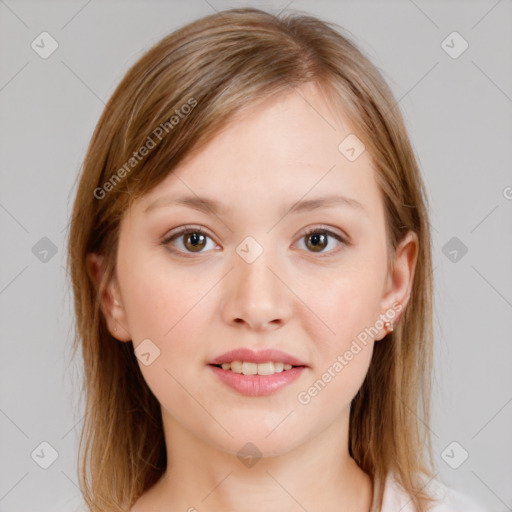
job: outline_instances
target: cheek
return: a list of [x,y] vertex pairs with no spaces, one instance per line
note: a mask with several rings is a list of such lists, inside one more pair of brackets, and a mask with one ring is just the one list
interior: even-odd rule
[[124,268],[125,307],[129,329],[136,344],[146,338],[154,339],[157,344],[169,344],[185,330],[189,336],[191,332],[198,330],[198,313],[201,309],[201,304],[210,289],[214,284],[214,280],[207,277],[199,277],[191,271],[180,269],[174,266],[163,257],[148,259],[134,257],[129,268]]
[[331,349],[341,349],[355,337],[366,328],[373,326],[378,318],[382,288],[380,284],[383,277],[373,269],[361,266],[360,268],[353,267],[348,271],[339,272],[337,276],[332,275],[309,290],[313,290],[305,293],[306,300],[304,302],[314,314],[311,318],[309,329],[312,339],[318,338],[319,333]]
[[314,371],[310,383],[314,388],[303,389],[306,395],[301,403],[310,401],[327,406],[331,399],[340,404],[349,404],[364,381],[372,356],[375,331],[374,326],[379,317],[379,305],[381,296],[384,267],[359,258],[357,262],[343,267],[334,278],[332,272],[329,279],[317,281],[318,286],[311,287],[304,302],[315,315],[303,315],[309,319],[307,329],[310,339],[314,341],[316,354]]

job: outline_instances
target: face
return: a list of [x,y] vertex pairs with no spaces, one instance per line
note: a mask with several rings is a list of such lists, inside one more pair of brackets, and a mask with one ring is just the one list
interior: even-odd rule
[[[340,142],[352,132],[346,120],[328,107],[319,91],[312,86],[304,86],[299,90],[268,101],[236,120],[201,151],[187,160],[127,212],[121,225],[116,272],[110,291],[115,300],[106,312],[113,335],[122,341],[133,340],[134,348],[145,355],[137,359],[143,376],[161,405],[165,423],[190,432],[194,437],[233,454],[249,440],[264,454],[281,454],[313,438],[320,432],[334,425],[347,425],[350,403],[366,376],[375,342],[387,335],[382,321],[396,322],[409,296],[415,260],[415,239],[408,238],[398,250],[394,272],[388,275],[384,207],[367,151],[351,162],[339,149]],[[215,369],[209,364],[224,353],[241,348],[256,352],[266,349],[282,350],[305,366],[263,377],[257,394],[252,394],[225,383],[229,380],[249,389],[260,376],[233,375],[231,370]],[[185,197],[215,200],[203,210],[176,200]],[[302,210],[301,203],[334,196],[348,199],[312,204]],[[271,391],[280,378],[286,384]],[[293,378],[283,377],[286,371],[294,371]],[[221,379],[220,372],[229,372],[230,377]],[[265,359],[281,361],[280,355]]]

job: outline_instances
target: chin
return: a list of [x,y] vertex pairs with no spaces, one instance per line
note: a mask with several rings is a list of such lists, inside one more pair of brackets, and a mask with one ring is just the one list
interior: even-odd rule
[[269,435],[269,431],[258,428],[253,424],[245,426],[239,424],[233,427],[225,426],[233,437],[225,433],[222,437],[209,438],[205,440],[219,450],[242,458],[246,456],[261,457],[271,457],[284,455],[307,440],[304,432],[302,436],[295,435],[288,430],[278,433],[279,427]]

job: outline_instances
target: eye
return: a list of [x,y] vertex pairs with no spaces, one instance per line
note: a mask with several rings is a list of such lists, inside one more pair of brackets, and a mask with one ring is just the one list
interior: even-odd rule
[[331,230],[316,226],[308,229],[302,236],[300,240],[306,239],[306,247],[312,251],[309,252],[319,253],[326,252],[331,254],[334,250],[324,251],[325,248],[329,246],[329,238],[333,238],[341,244],[347,244],[343,237],[332,231]]
[[[186,226],[176,231],[172,232],[162,240],[162,245],[171,245],[176,246],[175,242],[179,241],[179,249],[171,248],[172,251],[191,254],[205,252],[204,250],[209,239],[212,243],[211,249],[217,246],[206,231],[200,227],[190,226]],[[325,247],[329,247],[329,239],[336,239],[340,244],[347,245],[347,241],[340,235],[328,229],[317,226],[310,228],[301,236],[300,241],[306,239],[306,246],[310,252],[317,253],[327,253],[329,257],[334,250],[325,251]]]
[[207,244],[207,239],[211,240],[214,248],[216,245],[210,237],[207,232],[200,228],[191,226],[186,226],[178,231],[170,234],[162,242],[163,245],[168,245],[175,241],[183,237],[183,240],[180,245],[185,249],[179,249],[179,252],[201,253]]

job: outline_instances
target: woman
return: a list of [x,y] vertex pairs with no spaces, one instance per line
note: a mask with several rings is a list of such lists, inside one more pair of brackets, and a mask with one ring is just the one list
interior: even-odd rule
[[77,314],[76,349],[81,345],[85,369],[86,415],[81,445],[80,484],[89,509],[138,512],[168,510],[277,510],[424,511],[430,503],[435,511],[478,510],[468,499],[436,482],[428,427],[432,357],[432,266],[427,204],[423,182],[395,99],[377,70],[357,48],[331,25],[311,16],[289,15],[279,17],[254,9],[232,9],[195,21],[161,40],[130,69],[110,99],[93,136],[80,178],[69,237],[69,263]]

